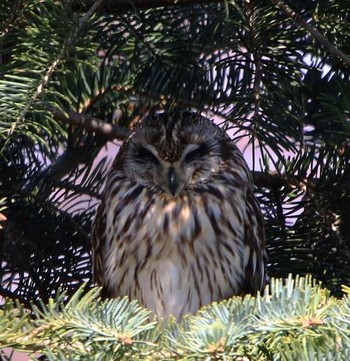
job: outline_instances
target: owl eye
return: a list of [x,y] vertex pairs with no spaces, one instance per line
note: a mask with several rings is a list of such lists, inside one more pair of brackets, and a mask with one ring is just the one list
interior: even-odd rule
[[143,161],[144,162],[150,162],[155,164],[159,164],[159,160],[158,159],[151,151],[146,148],[142,147],[139,147],[137,155],[137,158]]
[[185,162],[188,163],[193,161],[198,160],[204,156],[208,154],[208,150],[206,145],[202,143],[198,147],[191,151],[186,154],[184,158]]

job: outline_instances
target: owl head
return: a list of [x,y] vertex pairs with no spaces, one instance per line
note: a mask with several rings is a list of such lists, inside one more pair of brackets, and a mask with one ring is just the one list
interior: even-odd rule
[[171,197],[175,197],[204,183],[210,182],[213,176],[218,174],[225,166],[226,160],[232,156],[233,143],[223,130],[210,120],[198,114],[187,111],[173,111],[175,112],[156,114],[147,116],[134,126],[133,133],[123,145],[118,158],[119,165],[128,178],[153,190]]

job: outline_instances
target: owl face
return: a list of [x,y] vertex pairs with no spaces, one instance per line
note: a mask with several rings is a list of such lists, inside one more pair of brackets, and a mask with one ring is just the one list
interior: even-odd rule
[[226,143],[228,138],[223,130],[207,119],[196,117],[196,121],[192,123],[182,121],[181,113],[175,113],[172,119],[165,121],[159,116],[158,121],[145,119],[139,124],[123,150],[123,168],[125,172],[132,180],[149,188],[172,197],[175,197],[195,187],[200,183],[209,182],[212,176],[218,173],[223,164],[227,151]]

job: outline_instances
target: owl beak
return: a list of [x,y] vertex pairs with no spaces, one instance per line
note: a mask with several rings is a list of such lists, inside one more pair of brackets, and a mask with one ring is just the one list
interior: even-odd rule
[[168,179],[169,189],[172,195],[175,196],[178,190],[179,186],[179,182],[178,177],[174,168],[175,167],[170,167],[169,170],[168,175]]

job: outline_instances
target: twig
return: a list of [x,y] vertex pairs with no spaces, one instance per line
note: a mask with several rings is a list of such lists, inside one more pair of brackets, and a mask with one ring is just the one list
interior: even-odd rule
[[254,46],[255,40],[257,36],[255,29],[255,21],[254,17],[255,11],[252,9],[250,9],[250,4],[251,3],[247,2],[247,17],[249,24],[251,42],[253,43],[254,50],[252,51],[253,61],[255,66],[254,73],[253,87],[252,91],[253,91],[254,102],[253,106],[252,123],[252,153],[253,175],[255,171],[256,155],[255,149],[256,130],[258,126],[259,122],[261,106],[261,99],[262,83],[261,78],[262,74],[261,65],[261,57],[258,45]]
[[309,24],[296,12],[291,8],[285,4],[282,0],[271,0],[271,2],[277,6],[281,10],[289,17],[291,18],[298,24],[310,33],[312,37],[313,37],[318,41],[335,56],[341,58],[346,65],[350,67],[350,58],[338,48],[336,47],[316,29]]
[[93,131],[95,134],[103,136],[110,140],[116,139],[123,140],[127,138],[131,133],[130,129],[121,126],[115,125],[110,124],[99,119],[94,117],[90,117],[83,114],[68,110],[65,112],[57,108],[49,106],[47,108],[57,120],[83,128],[89,131]]
[[254,183],[255,185],[260,188],[266,188],[270,189],[279,188],[284,185],[284,181],[279,173],[275,172],[266,172],[256,171],[253,173]]
[[[144,9],[160,7],[177,6],[181,6],[198,5],[214,3],[223,3],[225,0],[131,0],[105,0],[100,9],[106,12],[111,13],[117,13],[123,11],[135,9]],[[95,0],[86,0],[82,1],[74,0],[72,6],[73,10],[77,10],[83,8],[91,6]]]

